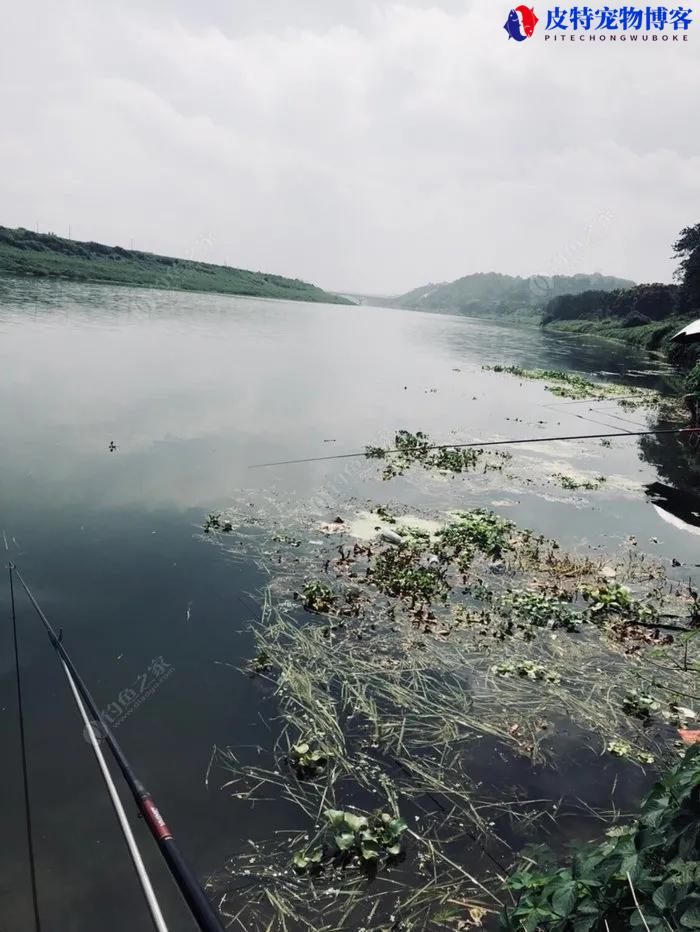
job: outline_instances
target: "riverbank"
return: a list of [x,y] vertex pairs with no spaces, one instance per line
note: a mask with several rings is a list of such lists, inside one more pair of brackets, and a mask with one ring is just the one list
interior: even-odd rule
[[59,279],[87,283],[97,283],[205,293],[214,293],[323,303],[352,304],[349,300],[301,280],[265,273],[109,246],[100,243],[75,241],[49,234],[41,234],[21,228],[11,229],[0,226],[0,276]]
[[655,354],[673,357],[674,347],[670,338],[688,323],[687,315],[667,318],[661,321],[650,322],[635,326],[625,326],[619,318],[599,319],[582,319],[564,320],[542,325],[545,331],[572,334],[587,334],[627,344]]

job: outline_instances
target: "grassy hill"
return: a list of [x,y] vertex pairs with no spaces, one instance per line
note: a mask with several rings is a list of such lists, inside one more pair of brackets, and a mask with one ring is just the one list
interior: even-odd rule
[[580,274],[569,276],[533,276],[526,278],[495,273],[478,273],[463,277],[451,283],[429,284],[413,290],[399,297],[390,299],[385,302],[393,306],[425,310],[441,310],[462,313],[472,316],[498,317],[539,322],[542,309],[551,299],[564,294],[577,294],[587,290],[610,291],[631,287],[634,283],[628,280],[598,274],[588,275]]
[[39,234],[22,228],[12,229],[0,226],[0,275],[44,277],[155,288],[242,295],[328,303],[351,304],[348,300],[300,280],[274,275],[109,246],[98,243],[68,240],[51,234]]

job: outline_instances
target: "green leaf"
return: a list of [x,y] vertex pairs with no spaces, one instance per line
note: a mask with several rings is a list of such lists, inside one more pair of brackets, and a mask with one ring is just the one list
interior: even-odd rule
[[379,857],[379,850],[375,847],[369,844],[361,846],[361,854],[364,860],[377,860]]
[[401,852],[401,843],[397,841],[397,843],[390,845],[386,847],[386,851],[389,855],[394,856],[398,856]]
[[398,818],[390,822],[389,826],[389,830],[395,835],[399,835],[406,831],[408,827],[406,820],[402,818]]
[[296,868],[300,870],[305,870],[310,862],[305,852],[301,851],[296,851],[293,856],[293,863]]
[[301,743],[293,746],[294,753],[298,756],[302,756],[308,753],[310,749],[309,743]]
[[589,916],[584,916],[575,918],[572,924],[573,932],[589,932],[598,924],[598,916],[591,915]]
[[355,841],[355,835],[352,833],[342,833],[335,836],[334,839],[336,845],[341,852],[345,852],[353,848]]
[[329,809],[324,812],[331,828],[337,827],[345,820],[345,814],[342,810]]
[[344,820],[349,829],[353,832],[358,832],[366,828],[368,823],[366,817],[362,816],[358,816],[348,812],[344,813]]
[[693,905],[684,912],[680,919],[681,925],[685,928],[700,929],[700,905]]
[[587,897],[577,903],[575,912],[577,916],[599,916],[601,911],[599,906],[591,897]]
[[318,846],[310,851],[308,854],[308,860],[315,864],[321,863],[323,856],[323,846]]
[[654,904],[662,913],[668,910],[675,904],[677,896],[677,891],[673,884],[669,883],[665,883],[654,891],[652,898]]
[[621,865],[621,872],[626,875],[629,874],[632,879],[635,879],[637,873],[639,868],[639,857],[637,853],[634,853],[623,858]]
[[551,900],[552,908],[559,916],[566,917],[570,915],[576,900],[576,883],[572,880],[558,887],[552,896]]

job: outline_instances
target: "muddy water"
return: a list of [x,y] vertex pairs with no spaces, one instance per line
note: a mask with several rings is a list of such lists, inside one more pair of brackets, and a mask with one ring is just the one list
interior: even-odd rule
[[[259,686],[235,669],[251,654],[248,622],[256,610],[249,596],[267,581],[259,565],[209,544],[199,531],[204,514],[238,501],[309,504],[330,511],[340,500],[412,501],[426,508],[492,507],[564,543],[617,547],[630,536],[664,562],[676,559],[685,578],[698,573],[699,538],[662,518],[645,489],[692,522],[698,503],[686,493],[669,505],[669,486],[687,487],[693,470],[676,445],[622,438],[603,448],[598,441],[528,446],[520,451],[512,480],[502,473],[419,485],[406,478],[383,484],[361,459],[251,471],[249,464],[351,451],[388,440],[396,429],[424,430],[443,441],[643,429],[648,417],[610,403],[563,403],[537,384],[484,372],[481,365],[499,363],[577,370],[645,385],[664,384],[662,366],[627,348],[465,319],[365,307],[352,308],[8,280],[0,284],[0,549],[21,568],[99,700],[115,719],[119,739],[161,805],[199,876],[217,872],[245,838],[264,837],[277,820],[274,808],[253,811],[229,798],[216,774],[205,780],[212,747],[269,743],[268,725],[259,718]],[[49,928],[60,930],[144,930],[150,927],[131,869],[55,658],[27,604],[19,602],[21,649],[41,906]],[[2,928],[8,932],[30,927],[10,630],[0,631],[0,738],[3,750]],[[192,928],[148,840],[144,844],[173,929]],[[558,472],[609,477],[597,493],[568,493],[549,478]]]

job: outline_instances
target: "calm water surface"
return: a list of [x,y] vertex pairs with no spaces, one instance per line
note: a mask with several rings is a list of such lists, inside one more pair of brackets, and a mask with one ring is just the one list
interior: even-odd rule
[[[200,877],[216,871],[248,838],[265,836],[264,818],[220,791],[221,779],[204,780],[213,746],[250,745],[262,740],[255,684],[235,670],[251,653],[247,624],[256,610],[248,595],[266,582],[256,567],[206,543],[200,532],[203,515],[263,489],[303,499],[333,494],[398,495],[402,489],[367,481],[364,463],[322,463],[254,471],[249,464],[354,450],[389,438],[397,428],[421,429],[442,440],[562,433],[633,429],[640,416],[610,404],[563,405],[540,385],[483,372],[481,365],[503,362],[623,376],[635,384],[662,384],[658,365],[626,348],[460,318],[363,307],[352,308],[75,285],[6,281],[0,282],[0,551],[17,563],[105,709],[150,677],[157,684],[151,696],[119,724],[116,735],[156,798]],[[145,930],[151,928],[116,825],[56,658],[26,602],[19,600],[19,619],[41,906],[47,930]],[[509,516],[563,540],[618,544],[629,534],[644,542],[656,536],[656,554],[682,559],[686,578],[700,560],[697,538],[660,521],[641,487],[683,474],[669,446],[654,450],[658,462],[643,460],[637,440],[626,439],[609,449],[588,445],[585,467],[618,477],[606,490],[575,505],[533,488],[509,490],[517,504]],[[0,628],[0,737],[3,765],[0,930],[14,932],[31,928],[10,628]],[[138,831],[173,930],[193,928],[141,826]],[[581,446],[560,444],[546,451],[532,446],[521,454],[535,472],[559,461],[580,464]],[[452,507],[487,504],[505,494],[461,478],[449,491]],[[3,579],[0,598],[7,606],[8,588]]]

